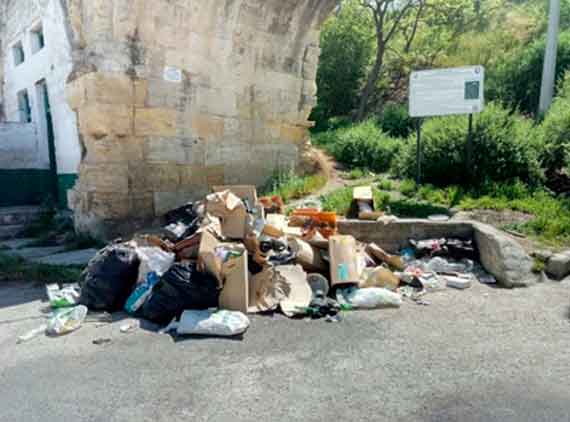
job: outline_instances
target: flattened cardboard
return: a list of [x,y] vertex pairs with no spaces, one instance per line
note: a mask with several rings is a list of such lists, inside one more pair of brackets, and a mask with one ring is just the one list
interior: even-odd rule
[[199,264],[205,271],[213,275],[218,281],[221,288],[223,284],[222,265],[221,260],[216,255],[216,249],[221,243],[213,235],[208,232],[202,233],[199,249]]
[[222,271],[224,278],[224,286],[221,292],[219,302],[220,308],[225,310],[238,311],[248,314],[249,302],[249,277],[247,253],[245,253],[240,257],[232,259],[223,264]]
[[356,244],[356,240],[351,236],[336,235],[330,237],[329,242],[330,265],[331,275],[331,284],[333,285],[348,283],[359,283],[358,262]]
[[222,233],[224,237],[231,239],[244,239],[247,231],[247,226],[248,216],[247,211],[243,208],[236,208],[235,210],[225,217],[222,218]]

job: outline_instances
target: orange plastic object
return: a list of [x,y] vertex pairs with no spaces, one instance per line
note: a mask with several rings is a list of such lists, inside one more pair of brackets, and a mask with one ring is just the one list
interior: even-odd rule
[[323,212],[313,208],[306,208],[304,209],[298,209],[293,212],[292,217],[302,218],[307,220],[307,221],[303,228],[303,238],[312,237],[317,230],[323,237],[328,238],[337,233],[337,214],[333,212]]

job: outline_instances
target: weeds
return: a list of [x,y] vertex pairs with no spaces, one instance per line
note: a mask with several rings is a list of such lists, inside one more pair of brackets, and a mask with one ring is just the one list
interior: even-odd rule
[[71,283],[78,282],[82,269],[75,266],[66,267],[32,263],[25,261],[22,257],[10,256],[0,253],[0,281],[28,281],[40,283]]
[[261,190],[262,194],[271,196],[276,195],[281,196],[284,201],[287,202],[294,199],[302,198],[319,190],[327,184],[327,177],[321,174],[306,176],[298,176],[292,171],[285,172],[281,171],[278,171],[269,179]]

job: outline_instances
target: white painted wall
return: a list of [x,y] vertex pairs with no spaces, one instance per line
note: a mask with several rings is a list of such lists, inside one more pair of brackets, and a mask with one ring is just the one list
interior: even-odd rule
[[38,139],[35,124],[31,123],[24,124],[22,123],[0,123],[0,169],[33,169],[37,168],[38,148]]
[[[4,67],[4,104],[7,121],[19,121],[18,99],[17,95],[20,90],[27,89],[31,105],[33,122],[38,126],[38,157],[34,168],[49,168],[47,132],[41,114],[43,109],[36,85],[39,80],[46,79],[54,126],[55,142],[58,173],[63,174],[77,173],[81,156],[81,152],[78,135],[76,114],[68,107],[65,96],[65,86],[67,78],[72,69],[71,48],[64,25],[64,13],[58,0],[17,0],[7,10],[2,62]],[[40,21],[43,26],[46,47],[34,54],[32,52],[32,36],[30,32]],[[19,41],[23,43],[26,58],[24,63],[16,66],[13,57],[12,46]],[[0,139],[0,143],[15,142],[12,138]]]

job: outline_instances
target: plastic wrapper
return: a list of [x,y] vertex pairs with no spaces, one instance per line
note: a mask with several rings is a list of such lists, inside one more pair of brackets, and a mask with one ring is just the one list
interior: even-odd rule
[[49,318],[46,331],[47,334],[57,336],[70,333],[79,329],[87,314],[88,310],[86,306],[80,305],[72,308],[64,308],[56,310],[50,318]]
[[194,335],[224,337],[231,337],[243,334],[248,329],[250,322],[247,316],[240,312],[222,310],[218,311],[206,310],[201,311],[190,310],[182,313],[179,321],[173,321],[165,328],[165,332],[175,331],[179,335]]

